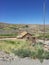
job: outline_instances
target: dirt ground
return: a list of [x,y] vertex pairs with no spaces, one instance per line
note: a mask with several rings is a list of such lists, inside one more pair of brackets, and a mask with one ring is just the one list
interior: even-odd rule
[[16,60],[10,61],[5,61],[1,60],[3,61],[0,60],[0,65],[49,65],[49,60],[44,60],[42,64],[38,59],[34,60],[29,58],[18,58],[17,56]]

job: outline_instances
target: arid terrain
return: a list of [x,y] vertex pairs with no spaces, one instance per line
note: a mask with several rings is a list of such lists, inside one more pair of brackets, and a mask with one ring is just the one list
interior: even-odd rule
[[[29,31],[31,33],[38,32],[39,33],[43,33],[44,31],[44,25],[42,24],[12,24],[4,23],[0,23],[0,34],[10,34],[11,33],[12,34],[20,32],[26,30],[24,31]],[[49,24],[46,24],[45,27],[45,32],[48,33],[49,33]]]
[[0,61],[0,65],[49,65],[49,60],[44,60],[42,64],[37,58],[36,60],[28,58],[18,58],[17,56],[16,60],[12,61],[14,60],[10,61]]
[[[49,65],[49,25],[45,25],[45,31],[44,29],[44,25],[40,24],[14,24],[0,23],[0,65]],[[34,43],[30,41],[29,40],[30,37],[33,37],[33,39],[35,35],[36,43]],[[24,36],[20,39],[17,39],[17,37],[19,34],[21,38],[20,32],[21,34],[23,31],[27,31],[27,35],[26,32],[21,35]],[[44,31],[45,33],[45,42],[44,42],[43,38],[44,40]],[[28,40],[24,39],[23,38],[23,37],[28,38]],[[29,39],[28,37],[25,37],[25,35],[29,36]],[[37,36],[37,40],[36,38]],[[46,44],[46,48],[45,46]],[[29,32],[29,35],[28,34]]]

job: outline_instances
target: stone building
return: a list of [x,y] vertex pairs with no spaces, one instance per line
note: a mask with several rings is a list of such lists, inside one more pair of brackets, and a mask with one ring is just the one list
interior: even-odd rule
[[17,39],[25,39],[29,41],[32,41],[34,44],[36,41],[36,37],[35,36],[31,36],[33,35],[25,31],[23,32],[17,36]]

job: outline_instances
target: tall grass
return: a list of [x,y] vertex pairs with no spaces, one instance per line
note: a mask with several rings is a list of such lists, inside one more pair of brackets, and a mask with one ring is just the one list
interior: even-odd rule
[[9,40],[2,40],[4,41],[0,41],[0,50],[4,50],[6,53],[12,53],[19,56],[20,57],[30,57],[35,59],[38,58],[42,63],[43,59],[49,59],[49,50],[48,52],[43,50],[43,44],[42,43],[38,43],[33,46],[32,43],[30,46],[30,42],[25,40],[17,40],[13,41]]

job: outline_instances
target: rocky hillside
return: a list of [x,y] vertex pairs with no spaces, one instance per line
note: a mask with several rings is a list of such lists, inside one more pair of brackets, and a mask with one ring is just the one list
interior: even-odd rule
[[[27,31],[31,33],[43,33],[44,31],[44,25],[40,24],[10,24],[4,23],[0,23],[0,34],[10,34],[19,33],[23,31]],[[49,24],[47,25],[45,25],[45,32],[48,33],[49,33]]]

